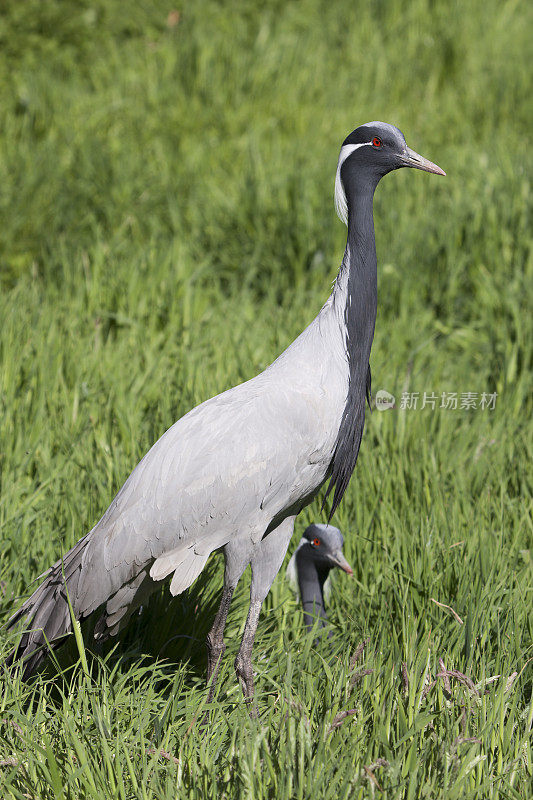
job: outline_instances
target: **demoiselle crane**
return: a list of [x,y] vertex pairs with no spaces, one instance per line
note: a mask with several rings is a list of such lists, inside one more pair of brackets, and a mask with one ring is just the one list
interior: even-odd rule
[[341,531],[335,526],[313,523],[307,527],[287,567],[287,576],[293,589],[298,590],[303,608],[304,623],[308,631],[312,630],[317,619],[319,628],[325,627],[327,619],[325,602],[331,570],[337,567],[352,576],[353,572],[342,551],[344,541]]
[[252,379],[200,404],[176,422],[151,448],[125,482],[97,524],[42,576],[42,582],[9,621],[9,627],[26,617],[26,629],[7,663],[23,658],[25,676],[33,672],[49,646],[54,648],[72,628],[68,599],[79,622],[101,608],[102,612],[94,630],[96,639],[116,634],[162,580],[171,575],[170,592],[175,596],[190,586],[203,569],[211,552],[222,548],[226,559],[221,603],[207,639],[209,698],[212,698],[224,648],[223,634],[231,599],[238,581],[249,563],[252,572],[249,610],[235,666],[246,699],[250,701],[254,692],[251,654],[261,606],[284,559],[296,517],[329,478],[326,497],[333,491],[330,519],[345,492],[356,463],[365,420],[365,400],[371,393],[370,355],[377,309],[377,266],[373,218],[373,196],[379,180],[390,171],[406,166],[442,175],[446,174],[437,166],[408,148],[400,129],[378,121],[358,126],[342,143],[335,179],[335,208],[348,229],[346,249],[331,295],[313,321],[269,367]]

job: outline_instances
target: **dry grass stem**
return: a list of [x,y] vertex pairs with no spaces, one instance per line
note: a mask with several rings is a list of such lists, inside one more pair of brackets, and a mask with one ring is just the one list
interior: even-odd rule
[[438,601],[433,598],[430,598],[432,602],[436,604],[439,607],[448,610],[459,624],[464,624],[461,618],[455,611],[451,606],[442,603]]

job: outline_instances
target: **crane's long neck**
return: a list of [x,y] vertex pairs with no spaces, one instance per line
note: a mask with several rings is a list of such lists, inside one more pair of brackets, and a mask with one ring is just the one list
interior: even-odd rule
[[312,629],[317,617],[320,619],[319,627],[324,627],[327,617],[325,609],[323,590],[324,583],[327,577],[329,570],[319,570],[314,562],[308,556],[307,558],[303,547],[296,555],[298,581],[304,616],[304,622],[308,630]]
[[373,216],[373,192],[369,190],[355,194],[349,205],[348,224],[348,231],[345,258],[348,273],[347,278],[347,291],[345,311],[345,320],[347,335],[346,345],[349,360],[351,364],[350,375],[353,367],[363,364],[365,376],[373,338],[377,309],[377,262]]
[[345,253],[334,291],[333,302],[340,310],[348,365],[349,377],[348,394],[330,468],[331,476],[326,495],[335,487],[330,519],[336,509],[347,487],[356,463],[364,425],[365,413],[365,396],[370,398],[370,374],[369,359],[374,333],[377,309],[377,263],[373,217],[373,204],[374,186],[360,186],[347,187],[348,205],[348,233]]

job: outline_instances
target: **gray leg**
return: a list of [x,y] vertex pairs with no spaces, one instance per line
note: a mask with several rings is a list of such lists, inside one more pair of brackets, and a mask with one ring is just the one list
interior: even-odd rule
[[250,597],[250,607],[239,651],[235,663],[235,667],[243,692],[246,702],[250,704],[250,710],[251,716],[257,716],[257,711],[252,705],[254,693],[253,673],[251,660],[252,650],[262,604],[284,559],[288,545],[293,533],[295,516],[287,518],[273,531],[255,546],[251,560],[252,578]]
[[208,634],[206,643],[208,652],[207,682],[209,689],[207,702],[211,702],[213,698],[221,663],[226,647],[223,638],[224,631],[231,601],[235,587],[233,586],[224,586],[220,605],[212,627]]
[[224,585],[220,605],[212,627],[207,636],[208,664],[207,674],[208,692],[207,702],[212,702],[223,656],[226,648],[223,638],[224,631],[231,601],[237,584],[249,561],[246,551],[246,546],[241,543],[228,544],[224,549],[225,564]]

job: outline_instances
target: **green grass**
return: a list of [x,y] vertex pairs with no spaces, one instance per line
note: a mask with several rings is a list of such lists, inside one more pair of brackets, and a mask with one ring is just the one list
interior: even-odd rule
[[[167,427],[194,404],[262,370],[320,309],[342,256],[344,230],[333,214],[332,189],[338,149],[344,136],[359,123],[380,118],[399,125],[411,146],[447,170],[446,180],[405,170],[385,178],[375,197],[380,305],[372,357],[373,385],[401,397],[402,391],[498,392],[495,410],[397,410],[369,415],[356,473],[335,521],[343,530],[355,578],[338,575],[329,607],[335,637],[316,646],[304,632],[299,607],[280,572],[264,607],[254,651],[260,721],[249,721],[232,669],[247,607],[247,580],[239,586],[227,628],[228,649],[210,726],[203,733],[195,719],[205,700],[203,641],[216,607],[222,572],[218,557],[187,594],[173,601],[163,589],[103,656],[81,658],[73,643],[61,656],[61,665],[25,685],[15,676],[3,676],[0,703],[0,794],[6,798],[254,798],[531,798],[532,523],[531,516],[533,283],[530,218],[531,86],[528,82],[531,11],[515,0],[334,2],[184,2],[177,25],[167,3],[7,1],[0,22],[0,564],[2,616],[7,619],[31,581],[93,525],[140,457]],[[471,679],[478,689],[437,677],[439,660]],[[295,542],[308,521],[322,519],[319,501],[300,515]],[[0,646],[5,655],[14,641],[3,633]],[[368,639],[363,655],[351,666],[357,646]],[[434,601],[451,606],[464,624]]]

